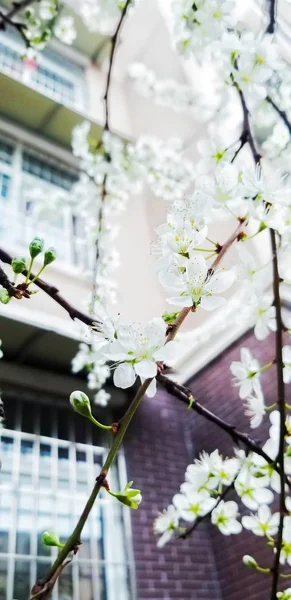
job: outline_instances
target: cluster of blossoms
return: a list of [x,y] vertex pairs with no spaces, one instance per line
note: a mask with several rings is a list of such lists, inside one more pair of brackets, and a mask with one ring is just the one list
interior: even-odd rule
[[129,75],[134,84],[137,91],[146,97],[152,100],[158,105],[169,107],[179,113],[191,113],[197,116],[199,112],[199,119],[207,119],[214,111],[213,107],[207,105],[204,98],[202,98],[198,91],[194,91],[191,86],[179,83],[172,79],[158,80],[153,71],[149,69],[142,63],[132,63],[128,70]]
[[[147,391],[147,396],[154,396],[156,392],[156,382],[155,378],[158,372],[159,363],[173,359],[177,351],[177,342],[171,341],[165,344],[167,326],[163,318],[155,318],[148,322],[143,328],[138,325],[127,325],[118,321],[114,323],[111,319],[105,318],[101,330],[93,332],[93,350],[89,349],[86,345],[82,346],[79,353],[73,361],[73,367],[75,372],[85,366],[90,365],[89,383],[90,387],[90,376],[96,369],[100,369],[99,361],[103,362],[104,368],[110,369],[104,364],[106,360],[113,363],[114,373],[113,379],[115,386],[124,389],[132,386],[138,376],[142,382],[148,378],[154,379]],[[94,401],[100,404],[100,391]],[[100,386],[104,383],[104,376]]]
[[[172,504],[159,515],[154,524],[154,530],[159,536],[158,545],[162,546],[173,538],[187,534],[187,528],[184,524],[194,524],[198,517],[210,516],[212,524],[217,526],[223,535],[239,534],[243,528],[258,536],[265,536],[271,547],[275,548],[274,536],[278,533],[279,519],[279,513],[271,511],[269,506],[274,500],[274,494],[280,493],[280,477],[274,466],[267,463],[265,459],[254,453],[246,455],[244,451],[235,449],[235,456],[231,458],[222,458],[217,449],[210,454],[204,453],[186,468],[185,480],[181,486],[180,492],[173,497]],[[279,411],[273,411],[270,416],[271,425],[268,439],[262,449],[271,457],[275,459],[278,452],[279,436]],[[288,516],[284,525],[282,550],[280,556],[280,564],[291,563],[291,548],[290,544],[291,526],[291,516]],[[290,432],[290,417],[286,421],[286,434],[285,471],[287,475],[291,475],[290,448],[291,439]],[[237,502],[224,500],[231,485],[242,503],[251,513],[240,518]],[[291,498],[286,497],[286,509],[291,512]]]
[[41,0],[36,7],[27,7],[24,13],[24,25],[23,32],[29,44],[31,49],[38,50],[43,50],[53,35],[65,44],[71,45],[76,37],[76,31],[74,25],[74,19],[71,15],[58,17],[60,8],[58,0]]

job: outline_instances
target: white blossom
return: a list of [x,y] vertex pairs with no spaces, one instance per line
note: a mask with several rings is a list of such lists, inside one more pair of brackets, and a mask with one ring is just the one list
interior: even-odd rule
[[266,411],[266,406],[265,406],[263,394],[261,388],[257,385],[254,389],[254,393],[248,396],[245,400],[245,415],[250,418],[250,424],[251,428],[255,428],[259,427],[262,422],[264,415]]
[[235,279],[235,274],[234,270],[225,271],[221,270],[214,273],[209,272],[206,261],[200,256],[194,256],[187,264],[183,272],[178,269],[161,273],[159,277],[162,284],[168,290],[180,294],[166,300],[171,304],[183,307],[200,306],[206,310],[213,310],[221,306],[226,302],[225,298],[216,295],[226,290],[231,286]]
[[239,534],[242,530],[241,523],[237,520],[238,514],[238,506],[236,502],[232,501],[227,501],[221,500],[217,506],[213,510],[211,514],[211,522],[219,528],[220,532],[224,535]]
[[173,503],[175,507],[178,512],[180,518],[188,522],[194,522],[199,516],[203,516],[212,510],[216,503],[216,499],[211,497],[209,493],[205,490],[201,490],[200,492],[196,492],[188,489],[186,494],[176,494],[173,498]]
[[288,384],[289,383],[291,382],[291,346],[284,346],[282,350],[283,365],[284,363],[283,373],[284,383]]
[[247,515],[242,517],[242,524],[244,528],[252,531],[255,535],[260,536],[274,536],[278,533],[279,519],[279,513],[272,514],[269,506],[265,505],[260,505],[257,514]]
[[71,45],[75,39],[77,34],[74,25],[74,20],[72,16],[71,15],[60,17],[56,24],[54,28],[54,33],[57,38],[62,42],[67,45]]
[[231,373],[234,377],[234,385],[239,387],[239,394],[240,398],[244,399],[248,396],[254,391],[257,391],[260,387],[260,365],[258,361],[253,357],[250,351],[246,348],[241,348],[240,353],[241,361],[233,361],[230,366]]
[[176,530],[179,524],[179,516],[177,511],[173,505],[170,505],[166,510],[165,508],[154,521],[154,530],[156,534],[161,535],[157,543],[158,547],[163,547],[166,543],[170,541],[175,534],[175,530]]

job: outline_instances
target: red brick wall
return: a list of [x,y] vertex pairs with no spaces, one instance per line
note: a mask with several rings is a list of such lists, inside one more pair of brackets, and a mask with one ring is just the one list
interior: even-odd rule
[[131,513],[134,551],[138,596],[138,600],[222,600],[219,590],[211,542],[209,538],[207,524],[193,538],[168,544],[162,549],[158,549],[152,527],[153,521],[159,511],[168,505],[183,480],[186,466],[192,459],[193,455],[187,409],[164,392],[160,392],[154,399],[144,399],[128,435],[126,437],[125,448],[128,477],[134,480],[136,486],[142,490],[143,500],[138,510]]
[[[246,553],[253,554],[263,566],[268,566],[272,560],[272,552],[265,547],[264,541],[247,532],[238,536],[224,537],[209,523],[199,527],[191,538],[170,543],[163,549],[157,549],[152,524],[157,512],[168,505],[183,479],[186,465],[203,449],[209,452],[218,447],[225,455],[233,455],[232,444],[228,436],[214,425],[206,422],[203,418],[188,410],[177,400],[160,391],[154,399],[144,400],[127,437],[125,447],[128,475],[143,492],[143,502],[139,509],[132,514],[132,525],[138,596],[139,600],[247,600],[266,600],[269,596],[271,578],[253,572],[242,565],[241,558]],[[249,431],[249,423],[243,412],[243,404],[232,384],[229,367],[231,360],[239,360],[241,346],[247,346],[263,365],[273,359],[274,338],[270,336],[265,342],[258,342],[252,334],[247,334],[202,371],[189,383],[194,395],[200,402],[223,418],[237,425],[242,430]],[[267,405],[276,400],[276,386],[275,367],[263,375],[262,383]],[[251,431],[251,435],[258,440],[266,440],[268,429],[268,418],[262,428]],[[248,511],[241,505],[241,515]]]

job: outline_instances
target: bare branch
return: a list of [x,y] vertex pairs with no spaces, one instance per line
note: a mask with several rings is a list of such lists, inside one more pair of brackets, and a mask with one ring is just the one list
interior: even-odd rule
[[276,0],[268,0],[269,2],[269,23],[266,29],[265,33],[273,34],[275,29],[276,21]]
[[[101,324],[90,316],[80,311],[62,297],[59,291],[56,287],[49,284],[39,277],[34,283],[37,286],[48,295],[63,308],[67,311],[72,320],[77,319],[81,321],[86,325],[90,327],[94,326],[95,327]],[[0,260],[7,264],[11,264],[12,258],[7,252],[0,248]],[[9,289],[0,281],[1,285],[6,288],[9,294],[13,296],[16,294],[10,293]],[[31,281],[35,276],[32,272],[29,277]],[[23,275],[27,276],[27,271],[23,271]],[[13,288],[16,290],[18,288]]]
[[288,118],[286,111],[283,110],[279,108],[277,104],[276,104],[270,96],[267,96],[266,100],[273,108],[277,113],[281,119],[284,123],[288,130],[291,137],[291,124]]

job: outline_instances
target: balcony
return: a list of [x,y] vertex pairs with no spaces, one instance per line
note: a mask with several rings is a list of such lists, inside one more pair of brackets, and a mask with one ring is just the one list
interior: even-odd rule
[[[50,49],[47,49],[41,53],[37,64],[30,61],[23,61],[22,56],[25,50],[21,39],[9,32],[0,32],[0,66],[1,80],[0,115],[56,142],[63,146],[70,146],[72,128],[87,118],[85,69]],[[95,123],[92,127],[93,134],[98,138],[100,131],[100,126]]]

